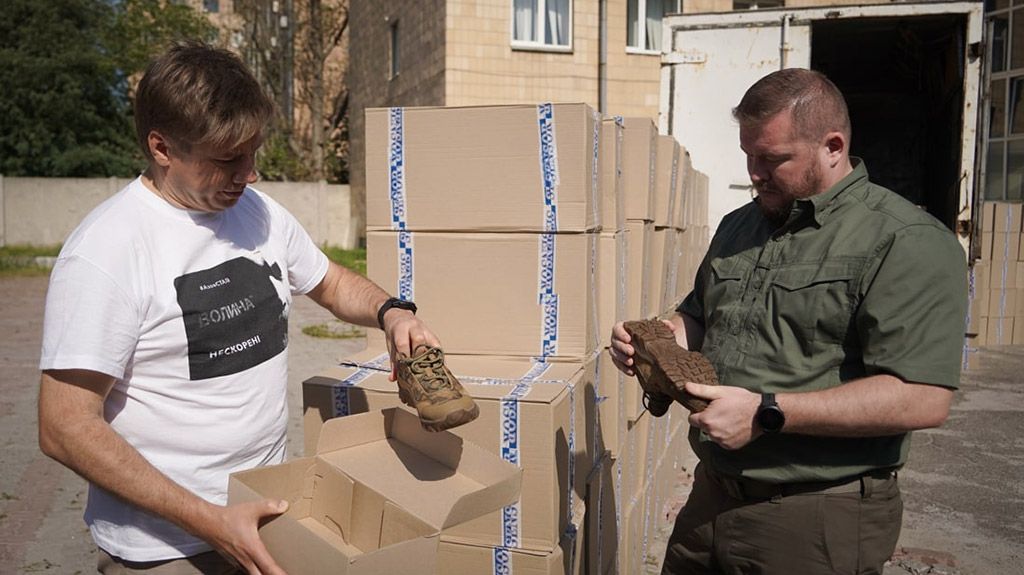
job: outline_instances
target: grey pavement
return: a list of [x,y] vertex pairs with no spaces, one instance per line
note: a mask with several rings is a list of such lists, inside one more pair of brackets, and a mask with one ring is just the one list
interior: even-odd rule
[[[909,464],[899,475],[905,498],[905,512],[899,552],[884,574],[981,575],[1024,575],[1024,346],[983,349],[981,369],[966,374],[948,422],[940,429],[915,433]],[[46,278],[0,278],[0,482],[0,574],[29,573],[71,574],[95,572],[95,550],[81,517],[86,495],[84,480],[39,453],[36,436],[37,369]],[[290,321],[289,423],[289,455],[300,455],[302,448],[301,409],[301,382],[365,346],[365,339],[319,339],[301,334],[302,327],[331,321],[330,315],[305,298],[297,298]]]

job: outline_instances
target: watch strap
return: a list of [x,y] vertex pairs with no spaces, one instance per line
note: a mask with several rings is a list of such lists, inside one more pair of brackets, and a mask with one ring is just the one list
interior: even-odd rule
[[417,306],[413,302],[400,299],[401,298],[391,297],[382,304],[377,313],[378,324],[383,331],[384,327],[384,316],[387,311],[393,308],[405,309],[415,314],[417,310]]

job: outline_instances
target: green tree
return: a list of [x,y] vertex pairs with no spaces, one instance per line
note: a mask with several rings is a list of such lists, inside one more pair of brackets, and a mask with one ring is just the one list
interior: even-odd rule
[[173,41],[186,38],[213,40],[217,32],[205,17],[188,6],[163,0],[5,0],[0,16],[0,138],[0,173],[10,176],[71,176],[75,177],[134,176],[145,164],[136,146],[130,108],[130,94],[133,82],[152,56],[164,50]]
[[114,17],[113,6],[101,0],[7,0],[0,14],[0,123],[0,173],[12,176],[107,176],[132,174],[138,166],[124,98],[125,83],[102,46],[102,36]]

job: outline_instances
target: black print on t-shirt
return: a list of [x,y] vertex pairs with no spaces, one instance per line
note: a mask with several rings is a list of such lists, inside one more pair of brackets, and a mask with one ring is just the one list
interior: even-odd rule
[[278,295],[271,278],[282,281],[282,274],[279,265],[260,264],[242,257],[238,257],[210,269],[189,273],[174,279],[177,299],[182,312],[187,336],[190,380],[199,380],[238,373],[257,365],[282,352],[287,344],[287,320],[284,303]]

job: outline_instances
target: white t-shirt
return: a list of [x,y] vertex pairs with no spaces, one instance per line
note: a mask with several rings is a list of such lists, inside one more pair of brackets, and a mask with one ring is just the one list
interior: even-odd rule
[[[225,504],[229,473],[284,461],[287,420],[287,320],[293,294],[306,294],[323,279],[329,262],[292,215],[264,194],[249,188],[234,207],[215,214],[177,209],[154,194],[138,179],[92,211],[69,237],[52,272],[46,304],[40,369],[86,369],[114,376],[117,380],[104,405],[106,421],[157,469],[198,496],[217,504]],[[96,543],[110,554],[132,561],[151,561],[193,555],[211,547],[170,523],[126,503],[103,490],[91,485],[85,517]]]

